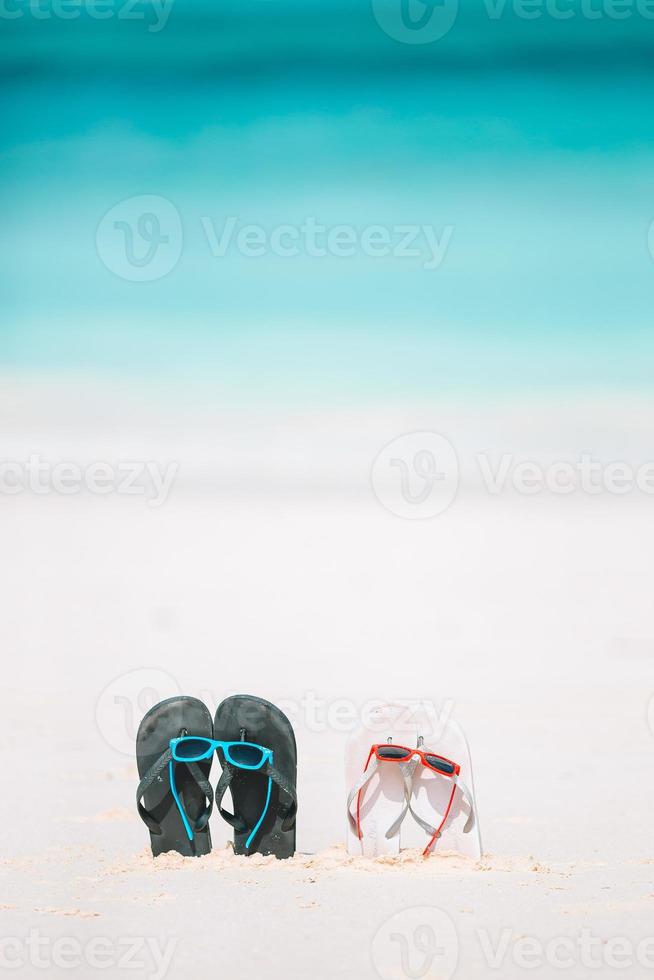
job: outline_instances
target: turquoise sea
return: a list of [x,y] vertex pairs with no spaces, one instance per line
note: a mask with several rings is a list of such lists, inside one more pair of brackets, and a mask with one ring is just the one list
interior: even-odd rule
[[[2,134],[0,144],[3,272],[0,353],[3,372],[67,372],[205,380],[221,388],[274,395],[319,391],[329,398],[359,399],[558,388],[582,392],[650,388],[654,372],[654,22],[639,5],[612,8],[599,0],[535,7],[482,3],[425,5],[419,0],[342,3],[251,0],[241,3],[105,4],[106,20],[70,2],[67,20],[59,8],[16,1],[2,17]],[[351,255],[307,241],[306,221],[326,230],[343,225]],[[149,249],[163,236],[175,262],[159,276],[140,282]],[[444,36],[418,43],[415,25],[446,14],[454,20]],[[401,255],[400,237],[413,227],[417,254]],[[270,244],[280,230],[298,247],[289,255]],[[114,207],[146,196],[144,214]],[[443,250],[437,264],[423,231],[426,226]],[[215,245],[229,221],[235,232],[222,253]],[[236,238],[248,226],[255,227],[253,246],[241,247]],[[128,246],[138,264],[124,266]],[[171,212],[180,225],[166,226]]]

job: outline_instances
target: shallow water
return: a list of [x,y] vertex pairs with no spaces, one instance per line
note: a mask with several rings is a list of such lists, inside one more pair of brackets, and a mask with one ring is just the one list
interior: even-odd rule
[[[571,20],[519,18],[510,7],[494,18],[487,7],[462,4],[450,32],[432,44],[403,43],[383,32],[373,6],[250,2],[234,13],[197,2],[171,7],[164,27],[151,31],[156,10],[145,3],[134,9],[144,19],[37,19],[27,14],[4,23],[4,126],[1,147],[6,279],[0,345],[4,366],[209,377],[222,392],[235,389],[282,397],[291,390],[352,399],[542,387],[650,387],[652,349],[650,325],[654,272],[647,236],[654,213],[650,50],[654,24],[632,8],[630,18],[590,20],[578,3]],[[112,272],[116,248],[123,265],[127,239],[98,240],[100,221],[118,202],[144,194],[165,199],[180,217],[174,266],[150,283]],[[280,225],[291,225],[298,239],[296,254],[280,254],[270,240]],[[342,224],[355,239],[351,255],[342,255],[327,242],[327,231]],[[264,238],[258,254],[250,254],[237,235],[253,224]],[[364,243],[371,225],[391,236],[387,255]],[[401,255],[401,227],[414,225],[413,255]],[[303,229],[308,219],[323,228],[316,252]],[[231,215],[234,231],[221,255],[215,249]],[[148,250],[147,236],[133,247]]]

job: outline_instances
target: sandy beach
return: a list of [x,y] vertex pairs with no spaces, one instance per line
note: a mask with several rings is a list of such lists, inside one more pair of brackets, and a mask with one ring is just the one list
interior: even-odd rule
[[[650,819],[654,739],[649,722],[654,642],[651,608],[653,527],[647,494],[484,494],[474,477],[474,451],[510,451],[531,459],[568,458],[573,450],[613,460],[619,433],[587,405],[576,406],[574,430],[537,405],[508,414],[499,407],[480,416],[441,406],[398,412],[259,418],[177,415],[177,429],[163,411],[157,427],[127,399],[111,415],[85,393],[49,406],[7,383],[3,397],[11,458],[177,460],[180,474],[164,506],[149,507],[143,497],[19,493],[1,500],[5,515],[0,577],[4,598],[1,635],[7,663],[0,755],[6,790],[0,797],[2,966],[22,976],[60,976],[123,975],[181,978],[227,968],[245,980],[261,976],[478,978],[494,976],[643,977],[651,967],[654,890]],[[296,728],[299,754],[298,855],[288,862],[234,857],[220,816],[212,817],[213,853],[205,859],[153,858],[135,808],[134,733],[148,704],[178,691],[201,697],[211,710],[229,693],[255,693],[282,704]],[[349,732],[370,699],[422,699],[451,712],[470,739],[485,856],[479,863],[441,852],[425,861],[412,849],[393,861],[352,858],[345,853],[344,747]],[[445,432],[457,448],[461,469],[458,497],[444,513],[427,520],[402,520],[382,505],[370,486],[370,468],[378,450],[403,432]],[[648,457],[645,432],[618,457],[639,463]],[[70,420],[86,398],[89,431]],[[635,405],[624,408],[625,421],[639,414]]]

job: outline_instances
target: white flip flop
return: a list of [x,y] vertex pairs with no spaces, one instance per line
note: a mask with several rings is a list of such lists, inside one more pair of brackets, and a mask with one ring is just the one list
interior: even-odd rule
[[347,804],[348,815],[347,838],[348,853],[370,856],[399,853],[401,845],[421,847],[426,857],[438,843],[439,849],[452,850],[479,860],[482,851],[469,748],[461,727],[446,715],[435,715],[434,710],[427,711],[423,703],[382,704],[349,740],[346,752]]
[[[423,818],[440,830],[438,838],[429,845],[429,853],[437,846],[439,850],[453,851],[477,860],[481,858],[483,852],[470,749],[465,735],[460,725],[448,715],[443,715],[435,724],[434,717],[418,712],[413,716],[418,722],[423,751],[435,754],[455,763],[460,769],[456,778],[456,791],[452,797],[452,780],[441,776],[420,765],[416,769],[412,786],[413,794],[412,808]],[[404,841],[409,846],[421,846],[425,840],[418,825],[407,823]]]
[[415,743],[418,736],[417,729],[411,722],[407,723],[407,705],[398,703],[380,704],[372,710],[359,728],[351,734],[347,742],[345,763],[346,777],[346,791],[348,795],[347,850],[350,855],[378,856],[400,854],[400,833],[388,837],[387,832],[396,821],[405,803],[405,781],[399,765],[378,765],[370,753],[373,745],[390,741],[396,744]]

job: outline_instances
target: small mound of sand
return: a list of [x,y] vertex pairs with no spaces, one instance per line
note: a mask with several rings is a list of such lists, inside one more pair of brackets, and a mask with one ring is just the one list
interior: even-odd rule
[[424,875],[467,874],[482,872],[535,872],[541,874],[551,873],[550,869],[531,858],[496,858],[489,855],[478,861],[450,852],[440,852],[424,858],[421,849],[406,849],[398,855],[384,855],[373,858],[349,855],[343,843],[313,854],[296,853],[291,859],[280,861],[271,855],[254,854],[250,856],[235,855],[231,846],[216,850],[204,857],[185,857],[175,852],[169,852],[153,858],[150,851],[146,849],[125,862],[107,869],[109,875],[140,873],[152,874],[167,871],[180,871],[196,873],[223,871],[276,871],[281,872],[300,869],[321,874],[347,871],[370,874],[407,873]]

